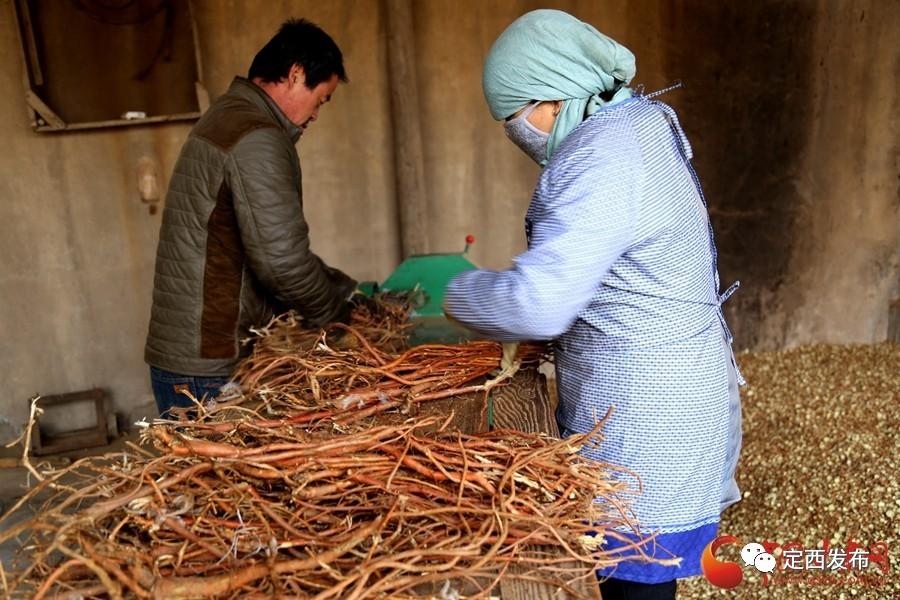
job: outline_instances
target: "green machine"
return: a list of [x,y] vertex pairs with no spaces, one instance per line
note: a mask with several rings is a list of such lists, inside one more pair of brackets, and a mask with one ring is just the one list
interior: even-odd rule
[[[410,335],[410,344],[415,345],[430,343],[455,343],[474,338],[475,334],[467,329],[448,321],[443,311],[444,295],[447,284],[457,273],[477,268],[466,257],[469,247],[474,241],[473,236],[467,236],[465,248],[462,253],[442,253],[414,255],[404,260],[386,280],[377,289],[397,292],[416,291],[419,295],[411,316],[411,321],[414,325]],[[372,293],[376,286],[369,282],[362,290],[367,293]]]

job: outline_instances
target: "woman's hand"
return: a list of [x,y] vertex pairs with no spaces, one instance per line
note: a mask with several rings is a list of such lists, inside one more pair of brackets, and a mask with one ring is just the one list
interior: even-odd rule
[[513,367],[515,363],[518,351],[519,343],[517,342],[503,342],[502,347],[501,370],[505,371]]
[[442,311],[445,319],[451,324],[458,327],[462,328],[466,328],[466,326],[455,318],[450,312],[445,301],[445,303],[442,306]]

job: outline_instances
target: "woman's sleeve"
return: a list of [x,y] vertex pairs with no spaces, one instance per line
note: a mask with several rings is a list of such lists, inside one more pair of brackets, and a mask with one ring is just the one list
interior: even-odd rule
[[533,339],[553,339],[566,331],[589,303],[612,265],[626,250],[631,243],[637,212],[640,160],[626,149],[607,148],[601,157],[591,150],[577,152],[542,177],[541,208],[533,222],[530,249],[514,259],[512,268],[503,271],[477,270],[465,272],[455,277],[447,288],[445,305],[451,316],[472,329],[490,338],[505,341]]

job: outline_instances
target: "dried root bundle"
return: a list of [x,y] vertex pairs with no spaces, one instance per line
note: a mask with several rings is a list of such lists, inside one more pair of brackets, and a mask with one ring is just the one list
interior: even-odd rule
[[[502,351],[499,342],[477,341],[461,344],[435,344],[406,348],[404,335],[408,306],[390,298],[378,300],[354,312],[352,325],[334,324],[314,336],[290,315],[279,317],[257,333],[252,354],[239,365],[234,376],[246,396],[264,404],[267,415],[293,415],[306,411],[343,413],[369,409],[369,415],[406,404],[488,390],[514,373],[512,369],[500,374]],[[515,364],[537,364],[546,352],[541,344],[530,343],[519,346]]]
[[627,508],[628,493],[618,468],[580,457],[581,447],[600,442],[600,423],[591,433],[562,440],[514,431],[467,435],[447,430],[452,417],[403,418],[423,401],[489,391],[515,372],[518,364],[538,362],[544,352],[539,345],[522,345],[514,365],[501,370],[501,345],[492,342],[406,347],[404,333],[409,306],[383,298],[356,311],[351,324],[311,333],[289,314],[260,329],[252,354],[236,372],[244,394],[230,400],[198,401],[196,410],[182,412],[178,421],[157,421],[144,427],[142,447],[131,445],[131,451],[78,461],[66,470],[36,474],[42,481],[0,520],[0,525],[25,505],[47,497],[36,517],[0,532],[0,543],[17,536],[24,547],[16,572],[0,579],[8,595],[42,598],[220,598],[287,597],[325,599],[400,598],[427,595],[439,581],[463,586],[468,597],[488,597],[501,577],[517,577],[557,585],[577,597],[576,583],[593,579],[595,570],[641,554],[652,537],[611,552],[600,549],[604,537],[639,533]]
[[398,598],[413,595],[417,586],[448,580],[465,581],[482,597],[516,564],[516,576],[570,588],[577,579],[593,577],[594,569],[620,562],[622,554],[597,551],[603,536],[630,525],[622,484],[616,482],[614,468],[582,458],[577,452],[583,444],[598,443],[599,431],[562,440],[508,430],[473,436],[441,431],[436,419],[417,419],[398,426],[385,426],[344,434],[315,429],[289,441],[245,436],[241,446],[186,435],[178,423],[156,423],[144,432],[157,452],[126,453],[82,461],[44,480],[31,494],[54,488],[54,493],[35,518],[2,534],[0,540],[26,532],[29,563],[11,583],[10,592],[33,593],[35,598],[118,597],[154,598],[282,596],[320,598]]
[[[365,303],[358,304],[351,312],[349,325],[364,336],[369,344],[386,352],[395,353],[402,351],[407,347],[407,332],[411,327],[409,319],[414,302],[413,294],[393,293],[380,293]],[[254,343],[255,348],[264,350],[266,355],[290,354],[302,349],[310,349],[316,344],[323,332],[316,329],[310,329],[296,313],[288,312],[273,318],[265,327],[253,330],[256,336],[246,341]]]

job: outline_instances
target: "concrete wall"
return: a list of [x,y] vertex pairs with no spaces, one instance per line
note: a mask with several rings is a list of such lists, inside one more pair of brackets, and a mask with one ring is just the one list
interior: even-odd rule
[[[744,286],[727,307],[741,347],[776,347],[813,341],[872,342],[886,338],[888,301],[898,295],[898,195],[897,110],[900,4],[876,0],[731,2],[623,0],[554,2],[429,0],[415,3],[414,24],[430,247],[435,251],[459,249],[467,232],[477,236],[473,259],[486,266],[502,269],[523,246],[522,220],[538,170],[504,138],[501,126],[491,120],[480,92],[481,63],[494,38],[519,14],[542,5],[567,9],[632,48],[638,59],[638,80],[652,90],[682,78],[688,87],[661,98],[676,107],[692,140],[718,234],[723,280],[742,278]],[[151,215],[138,197],[136,168],[142,156],[157,162],[164,186],[189,124],[50,135],[31,132],[20,91],[22,74],[9,0],[0,0],[0,81],[7,92],[0,100],[0,199],[0,333],[2,337],[0,415],[18,426],[25,418],[28,395],[66,392],[97,385],[111,389],[120,411],[151,400],[142,354],[160,214]],[[287,16],[307,16],[329,31],[343,48],[350,78],[300,143],[307,213],[313,228],[313,247],[326,259],[361,279],[383,279],[400,259],[383,4],[373,1],[196,1],[205,82],[213,97],[221,93]]]
[[794,181],[797,207],[793,228],[793,239],[785,282],[771,293],[779,298],[771,320],[760,314],[759,338],[775,346],[809,341],[862,342],[885,339],[888,326],[888,303],[900,297],[900,120],[898,113],[900,90],[900,46],[896,32],[900,31],[900,2],[838,3],[842,10],[830,10],[832,2],[821,0],[813,44],[816,48],[807,91],[795,100],[808,115],[808,126]]
[[675,103],[696,149],[695,163],[705,184],[719,244],[723,282],[740,278],[745,285],[726,306],[739,346],[772,349],[811,342],[870,342],[886,339],[889,300],[900,296],[898,188],[898,97],[900,77],[900,3],[869,1],[763,1],[750,3],[675,2],[665,8],[669,40],[664,59],[671,76],[684,76],[689,85]]

